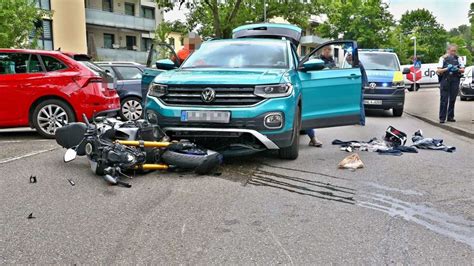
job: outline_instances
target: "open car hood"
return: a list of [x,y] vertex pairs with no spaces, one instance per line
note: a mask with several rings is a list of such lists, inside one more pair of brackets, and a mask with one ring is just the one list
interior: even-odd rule
[[299,44],[302,33],[301,28],[290,24],[266,23],[260,24],[253,24],[241,26],[233,30],[233,38],[265,38],[280,39],[284,38],[291,41],[291,43],[297,47]]

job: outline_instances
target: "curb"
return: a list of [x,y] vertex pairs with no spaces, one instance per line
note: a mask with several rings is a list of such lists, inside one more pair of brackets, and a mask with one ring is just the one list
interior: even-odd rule
[[474,133],[455,127],[448,125],[448,123],[442,124],[439,123],[439,121],[435,121],[418,115],[410,113],[405,111],[405,113],[411,116],[428,123],[432,125],[446,130],[460,135],[471,139],[474,139]]

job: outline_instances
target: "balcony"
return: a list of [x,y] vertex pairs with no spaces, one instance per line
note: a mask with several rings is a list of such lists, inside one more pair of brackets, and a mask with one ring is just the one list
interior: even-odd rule
[[330,40],[331,39],[322,38],[316,35],[308,35],[306,36],[302,36],[300,42],[301,45],[310,46],[312,46],[324,43]]
[[135,62],[143,64],[145,64],[147,60],[148,52],[136,51],[121,49],[113,49],[101,48],[97,48],[97,53],[98,61],[124,61]]
[[156,30],[156,20],[139,17],[120,14],[118,13],[108,12],[96,9],[86,8],[86,23],[100,26],[104,26],[118,28],[123,28],[135,30],[139,30],[151,32]]

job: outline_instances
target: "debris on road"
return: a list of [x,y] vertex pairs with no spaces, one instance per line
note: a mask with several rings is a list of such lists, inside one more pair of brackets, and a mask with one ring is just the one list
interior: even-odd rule
[[73,186],[75,186],[75,182],[71,179],[67,178],[68,182]]
[[30,183],[37,183],[37,179],[36,176],[30,175],[29,180]]
[[345,158],[338,164],[338,168],[343,169],[349,169],[356,170],[354,169],[364,168],[364,165],[358,154],[355,153],[350,155]]
[[37,218],[33,216],[33,213],[30,213],[27,218],[28,219],[32,219]]
[[451,146],[447,146],[443,143],[443,139],[427,138],[423,137],[422,132],[421,130],[417,130],[412,137],[413,145],[414,146],[420,149],[440,150],[452,153],[456,150],[456,148]]

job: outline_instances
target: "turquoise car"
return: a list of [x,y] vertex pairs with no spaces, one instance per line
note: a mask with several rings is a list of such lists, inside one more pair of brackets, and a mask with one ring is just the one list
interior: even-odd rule
[[[170,135],[176,138],[190,139],[198,142],[205,141],[215,149],[245,153],[266,150],[278,150],[280,157],[284,159],[294,159],[298,157],[300,131],[306,129],[350,125],[359,123],[361,107],[361,72],[357,63],[352,67],[343,66],[349,55],[358,63],[357,44],[353,41],[334,41],[323,44],[300,60],[297,51],[302,30],[294,25],[278,24],[254,24],[240,27],[234,30],[232,39],[216,40],[207,41],[184,62],[178,68],[169,58],[157,61],[157,67],[168,70],[155,77],[149,88],[146,103],[146,118],[152,122],[156,122]],[[320,55],[329,51],[335,63],[330,68]]]

